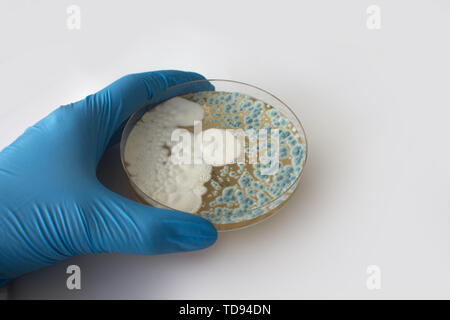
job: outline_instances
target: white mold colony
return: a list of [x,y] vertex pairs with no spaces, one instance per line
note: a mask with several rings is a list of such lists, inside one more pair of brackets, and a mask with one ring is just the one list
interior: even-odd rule
[[[211,137],[223,137],[230,140],[229,133],[218,129],[207,130],[203,133],[201,153],[204,161],[199,162],[195,160],[188,164],[178,164],[170,157],[179,151],[179,142],[171,140],[174,131],[181,127],[188,127],[193,126],[195,121],[201,121],[204,116],[204,110],[201,105],[183,98],[177,97],[166,101],[145,113],[130,132],[125,146],[124,157],[126,167],[134,184],[149,197],[166,206],[185,212],[196,213],[202,205],[202,196],[208,189],[203,185],[211,179],[212,165],[223,165],[234,160],[240,153],[235,154],[228,147],[224,149],[220,140]],[[190,135],[190,139],[198,144],[199,136],[193,138],[193,134],[187,131],[186,134]],[[237,152],[241,149],[237,139],[234,142]]]

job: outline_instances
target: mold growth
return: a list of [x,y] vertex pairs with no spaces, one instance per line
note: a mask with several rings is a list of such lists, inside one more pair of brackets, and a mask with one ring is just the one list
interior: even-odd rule
[[[243,94],[235,92],[204,91],[168,100],[147,112],[131,131],[125,147],[125,159],[132,182],[150,198],[167,207],[198,214],[224,229],[245,225],[270,214],[286,201],[295,189],[306,158],[306,142],[303,133],[282,113],[264,102]],[[251,143],[256,137],[250,133],[242,141],[241,147],[245,152],[244,162],[228,161],[224,164],[216,163],[175,164],[170,161],[170,154],[175,144],[171,139],[171,133],[178,128],[186,128],[194,142],[196,138],[193,129],[193,121],[201,121],[202,131],[233,129],[255,133],[264,128],[269,134],[273,131],[279,132],[276,141],[269,139],[265,145]],[[253,164],[250,158],[251,154],[257,154],[260,159]],[[277,169],[271,175],[266,172],[275,165]],[[271,159],[278,159],[274,163]]]

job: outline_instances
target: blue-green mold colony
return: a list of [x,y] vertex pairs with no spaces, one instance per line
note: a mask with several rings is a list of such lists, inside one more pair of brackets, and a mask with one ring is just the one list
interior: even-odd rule
[[[266,159],[253,164],[245,163],[236,163],[220,167],[213,167],[212,179],[205,184],[209,191],[203,196],[203,204],[198,213],[205,218],[216,224],[229,224],[240,223],[257,218],[270,212],[286,201],[295,189],[306,158],[306,144],[304,135],[282,113],[263,102],[241,93],[233,92],[206,91],[182,96],[202,105],[205,111],[205,116],[202,123],[202,129],[215,128],[244,129],[242,130],[254,129],[257,133],[258,129],[279,129],[279,157],[278,169],[274,175],[263,174],[264,170],[270,167],[271,163]],[[263,150],[271,157],[272,148],[269,141],[266,150],[257,148],[260,155]],[[248,140],[246,140],[245,149],[246,153],[250,152]],[[250,135],[249,139],[256,139]]]

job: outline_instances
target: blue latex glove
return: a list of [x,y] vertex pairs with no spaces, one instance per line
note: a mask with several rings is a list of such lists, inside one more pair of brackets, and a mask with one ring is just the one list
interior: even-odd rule
[[217,233],[213,225],[205,219],[191,214],[154,208],[126,199],[103,186],[96,178],[96,166],[115,132],[121,128],[121,124],[136,110],[162,91],[176,84],[205,78],[195,73],[176,71],[158,71],[125,76],[104,89],[77,102],[59,108],[27,130],[14,142],[0,152],[0,283],[23,274],[72,256],[91,253],[113,252],[139,254],[156,254],[195,250],[208,247],[216,241]]

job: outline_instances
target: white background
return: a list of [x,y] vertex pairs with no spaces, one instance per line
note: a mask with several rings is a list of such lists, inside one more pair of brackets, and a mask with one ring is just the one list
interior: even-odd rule
[[[250,298],[450,298],[450,125],[450,43],[450,0],[384,0],[246,1],[242,0],[210,1],[8,1],[0,0],[0,148],[8,145],[29,126],[60,105],[78,100],[100,89],[125,74],[160,69],[178,69],[196,71],[208,77],[240,80],[271,91],[293,108],[302,121],[308,136],[309,156],[302,181],[295,195],[277,215],[265,222],[245,230],[220,234],[216,245],[204,251],[157,256],[109,255],[77,257],[14,280],[10,286],[10,297],[15,298]],[[102,176],[114,190],[126,194],[116,153],[111,152]],[[77,263],[82,269],[82,291],[69,291],[66,287],[66,266]],[[367,290],[367,266],[375,264],[382,269],[382,286],[380,290]],[[81,7],[81,30],[68,30],[66,9],[71,3]],[[368,30],[366,7],[374,4],[381,8],[381,30]]]

